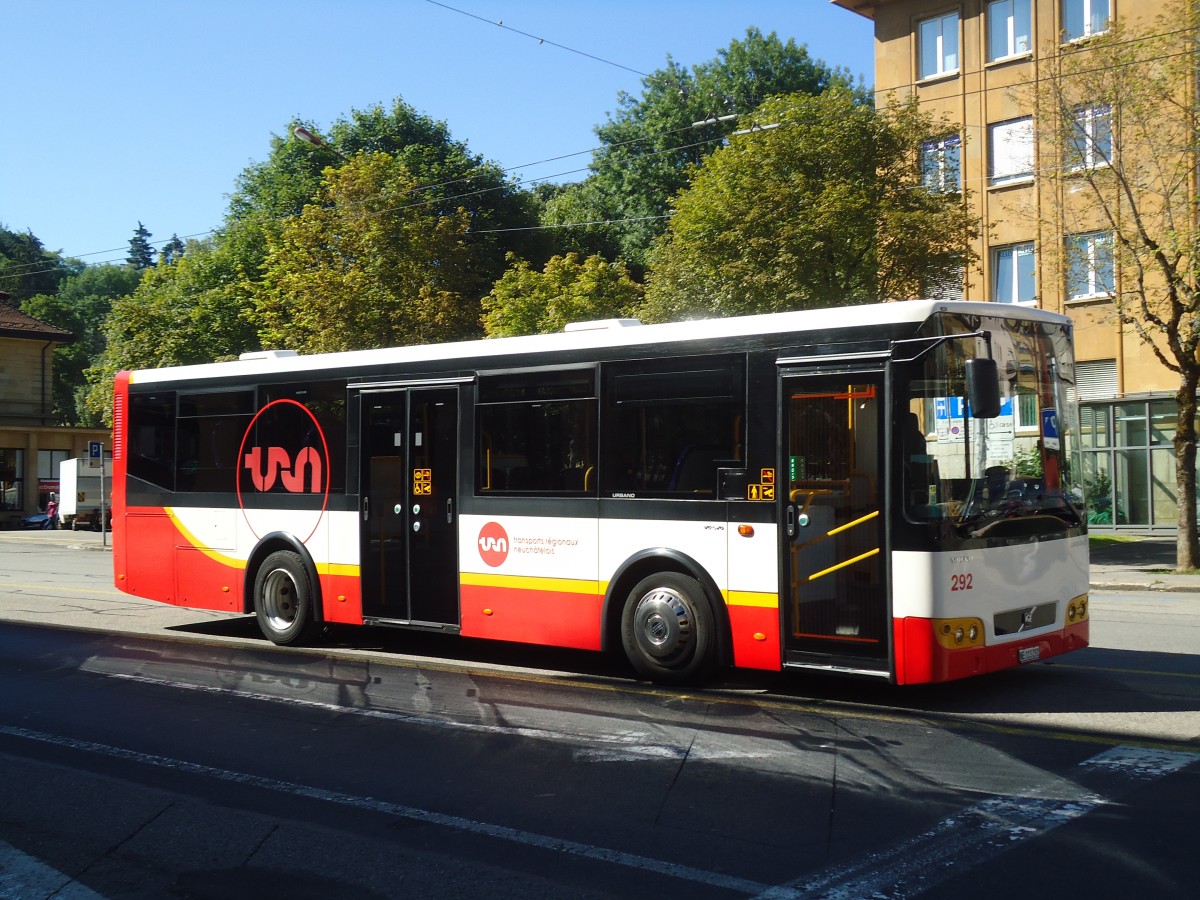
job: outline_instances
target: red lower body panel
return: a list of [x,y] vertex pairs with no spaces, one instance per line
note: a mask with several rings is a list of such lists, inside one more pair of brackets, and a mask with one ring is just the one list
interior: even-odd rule
[[595,594],[468,584],[460,585],[461,613],[461,632],[464,636],[598,651],[601,647],[601,632],[602,598]]
[[1085,621],[1067,626],[1059,631],[1008,643],[951,650],[943,647],[936,640],[932,623],[928,619],[908,618],[895,620],[896,678],[898,684],[914,684],[949,681],[1022,665],[1020,651],[1039,647],[1038,662],[1087,646],[1089,641],[1089,623]]

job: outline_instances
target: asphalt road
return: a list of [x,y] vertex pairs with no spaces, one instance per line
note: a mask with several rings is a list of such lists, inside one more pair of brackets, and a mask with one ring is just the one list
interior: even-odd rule
[[807,676],[735,675],[704,691],[660,691],[635,682],[620,662],[586,654],[480,644],[433,636],[344,628],[312,651],[281,650],[260,639],[251,619],[145,604],[114,592],[98,536],[0,533],[0,879],[0,897],[595,897],[992,897],[1069,895],[1191,897],[1200,871],[1194,852],[1194,815],[1200,787],[1200,595],[1093,594],[1093,647],[1063,659],[968,682],[914,689]]

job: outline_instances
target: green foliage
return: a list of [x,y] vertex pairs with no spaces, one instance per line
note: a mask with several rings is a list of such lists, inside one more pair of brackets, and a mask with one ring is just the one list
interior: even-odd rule
[[[617,242],[620,255],[640,275],[653,240],[664,231],[669,199],[688,184],[690,170],[721,146],[721,139],[745,124],[747,116],[771,95],[796,93],[819,94],[836,85],[850,91],[850,76],[810,57],[805,47],[750,27],[744,39],[733,41],[712,60],[695,66],[690,72],[668,58],[667,65],[644,79],[642,96],[620,94],[617,113],[595,130],[602,144],[592,161],[586,196],[588,208],[598,210],[589,220],[614,220],[604,237]],[[693,129],[693,123],[734,113],[744,118]],[[863,103],[867,98],[860,91],[854,95]],[[601,245],[588,248],[603,252]]]
[[596,254],[581,261],[576,253],[570,253],[565,256],[554,256],[539,273],[522,260],[510,259],[510,268],[483,300],[484,326],[489,337],[525,335],[560,331],[570,322],[624,317],[638,304],[642,295],[642,287],[632,280],[623,265],[609,263]]
[[99,420],[89,412],[84,403],[86,388],[85,371],[104,349],[105,343],[102,327],[114,301],[133,292],[142,277],[137,270],[124,265],[97,265],[64,279],[57,294],[37,294],[21,305],[23,312],[40,320],[68,330],[74,334],[75,342],[57,348],[54,352],[54,375],[53,404],[56,419],[60,424],[90,426],[99,425]]
[[676,196],[670,228],[654,249],[642,318],[654,322],[700,315],[720,316],[868,303],[923,295],[925,285],[954,276],[972,255],[971,242],[979,230],[959,195],[932,193],[921,186],[916,154],[920,141],[937,129],[911,102],[880,113],[862,104],[851,89],[835,85],[818,95],[795,94],[766,101],[753,119],[760,126],[775,126],[733,138],[695,171],[690,187]]
[[613,261],[622,255],[621,233],[617,226],[605,224],[610,213],[594,178],[561,187],[545,200],[541,217],[542,224],[549,229],[561,255],[571,252],[586,257],[596,254]]
[[236,357],[240,352],[260,348],[250,319],[250,286],[241,276],[235,255],[212,242],[189,242],[186,253],[171,265],[163,264],[146,270],[133,293],[116,299],[103,327],[106,348],[86,371],[89,386],[83,401],[89,415],[109,422],[113,375],[123,369],[157,367],[199,363]]
[[127,264],[134,269],[142,270],[152,267],[155,262],[155,252],[150,240],[151,234],[139,220],[138,226],[129,242],[129,254],[126,259]]
[[[225,238],[237,244],[243,270],[252,279],[265,260],[269,241],[277,241],[284,224],[301,213],[318,196],[331,172],[345,166],[359,154],[385,153],[406,167],[413,180],[409,194],[398,201],[438,214],[453,214],[465,209],[472,226],[467,241],[474,246],[481,277],[487,285],[504,271],[506,253],[512,251],[527,258],[542,259],[549,255],[545,237],[528,229],[537,222],[537,202],[505,177],[501,168],[468,151],[466,144],[453,140],[446,124],[420,114],[398,98],[389,109],[378,104],[333,123],[326,141],[330,148],[316,147],[288,137],[273,136],[268,160],[243,170],[230,203]],[[314,124],[296,121],[287,129],[301,124],[314,134],[320,133]]]
[[19,304],[37,294],[54,294],[62,280],[83,270],[84,266],[79,260],[65,259],[59,254],[45,250],[40,240],[30,232],[21,233],[9,231],[0,223],[0,290],[11,295],[11,302]]
[[173,234],[171,239],[161,247],[158,260],[162,263],[169,264],[176,262],[183,254],[186,250],[186,246],[177,234]]
[[1040,446],[1034,445],[1021,450],[1015,451],[1011,468],[1015,475],[1038,478],[1043,476],[1043,456]]
[[262,284],[255,298],[255,315],[263,345],[316,352],[452,340],[480,335],[480,297],[487,286],[478,260],[482,249],[470,239],[470,214],[463,208],[441,214],[430,204],[412,201],[421,185],[403,162],[381,152],[362,152],[337,170],[329,169],[315,202],[284,224],[278,237],[269,237]]

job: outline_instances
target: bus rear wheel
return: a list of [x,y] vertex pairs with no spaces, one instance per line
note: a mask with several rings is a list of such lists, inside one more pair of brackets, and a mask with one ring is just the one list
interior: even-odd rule
[[702,586],[696,579],[678,573],[664,572],[645,578],[635,586],[626,600],[622,617],[622,643],[630,662],[640,674],[655,682],[675,685],[700,682],[712,672],[716,658],[714,613]]
[[277,645],[291,645],[303,643],[311,637],[316,628],[313,609],[314,594],[308,571],[299,554],[291,551],[276,551],[267,556],[258,570],[254,584],[254,607],[260,629],[267,638]]

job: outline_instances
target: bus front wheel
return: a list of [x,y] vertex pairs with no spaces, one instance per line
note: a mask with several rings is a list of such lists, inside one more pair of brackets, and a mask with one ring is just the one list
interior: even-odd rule
[[300,644],[310,637],[316,626],[313,614],[313,591],[308,571],[299,554],[289,551],[276,551],[267,556],[258,570],[254,584],[254,607],[260,629],[267,638],[277,645]]
[[699,682],[712,671],[716,659],[715,626],[712,608],[700,583],[693,578],[673,572],[663,572],[644,579],[635,586],[625,604],[622,617],[622,643],[630,662],[640,674],[653,681],[666,684],[684,684]]

